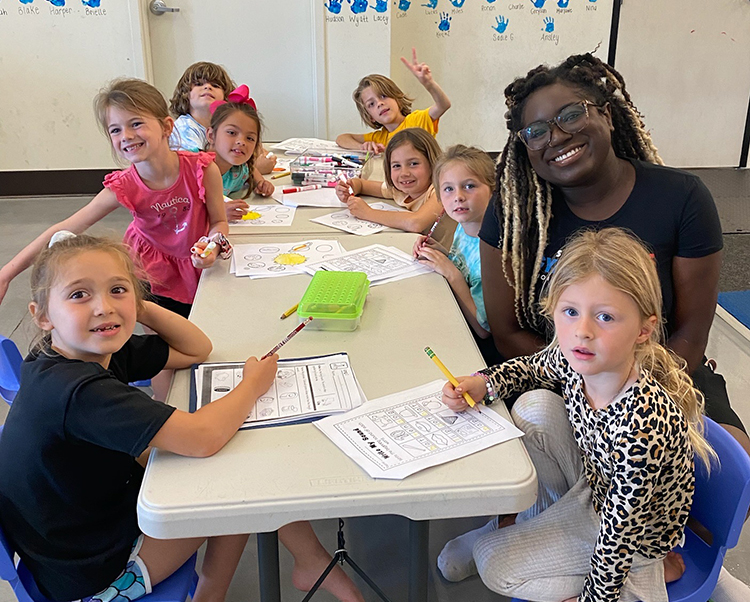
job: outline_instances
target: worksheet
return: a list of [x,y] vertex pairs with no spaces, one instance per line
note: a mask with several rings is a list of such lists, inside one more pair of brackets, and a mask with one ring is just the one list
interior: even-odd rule
[[356,153],[356,151],[347,150],[337,145],[335,141],[331,141],[314,138],[291,138],[272,145],[271,148],[282,150],[289,154],[305,154],[309,151],[318,151],[333,152],[349,154]]
[[[380,232],[388,228],[387,226],[354,217],[348,209],[341,209],[343,210],[319,217],[310,219],[310,221],[318,223],[350,233],[358,235],[368,235]],[[383,202],[374,202],[368,204],[375,209],[385,211],[405,211],[405,209],[398,208]]]
[[230,272],[239,277],[246,276],[257,278],[277,277],[306,272],[305,267],[308,263],[318,262],[337,257],[346,251],[337,240],[303,240],[298,242],[288,243],[265,243],[243,244],[234,245]]
[[331,416],[315,423],[318,428],[373,478],[402,479],[423,469],[460,458],[524,434],[510,422],[492,410],[479,404],[462,412],[454,412],[441,402],[444,380],[436,380],[428,384],[367,402],[364,406],[342,415]]
[[243,216],[239,219],[231,222],[233,226],[237,225],[241,226],[256,227],[275,227],[292,226],[292,225],[297,208],[277,205],[250,205]]
[[421,264],[410,255],[394,247],[388,247],[377,244],[344,253],[338,256],[315,263],[306,264],[304,269],[313,275],[319,269],[334,271],[358,271],[366,273],[372,286],[405,278],[432,272],[432,269]]
[[[246,429],[309,420],[358,407],[365,401],[346,353],[308,358],[279,360],[275,381],[267,392],[260,396],[241,428]],[[234,389],[242,379],[243,362],[227,363],[208,363],[199,365],[195,373],[196,394],[190,410],[197,409],[224,396]]]

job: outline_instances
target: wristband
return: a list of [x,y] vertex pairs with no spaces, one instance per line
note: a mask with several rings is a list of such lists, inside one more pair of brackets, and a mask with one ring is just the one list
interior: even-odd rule
[[223,259],[228,259],[232,256],[233,249],[231,244],[225,236],[222,233],[218,232],[210,237],[202,236],[199,240],[199,242],[212,242],[219,247],[219,256]]
[[497,393],[491,383],[489,377],[485,373],[481,372],[476,372],[471,375],[474,376],[481,376],[485,381],[487,392],[484,397],[483,400],[484,405],[491,405],[498,397]]

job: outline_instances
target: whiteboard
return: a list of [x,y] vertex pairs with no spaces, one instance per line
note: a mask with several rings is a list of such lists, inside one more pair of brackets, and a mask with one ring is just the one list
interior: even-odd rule
[[115,77],[144,77],[144,67],[137,10],[134,15],[129,2],[100,0],[70,1],[59,6],[37,0],[33,2],[1,2],[0,7],[0,143],[0,170],[27,170],[105,168],[115,166],[107,138],[99,131],[94,115],[92,102],[99,89]]

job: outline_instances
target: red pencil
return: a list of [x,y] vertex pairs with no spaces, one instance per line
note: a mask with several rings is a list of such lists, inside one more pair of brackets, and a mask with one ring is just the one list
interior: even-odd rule
[[275,353],[285,344],[306,326],[314,317],[310,316],[301,323],[292,331],[270,351],[261,358],[261,360],[265,359],[271,355]]

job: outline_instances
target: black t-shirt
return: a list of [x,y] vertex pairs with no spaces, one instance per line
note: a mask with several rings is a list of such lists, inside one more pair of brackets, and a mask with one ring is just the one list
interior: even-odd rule
[[[561,249],[573,233],[584,228],[620,227],[630,230],[642,240],[654,255],[662,289],[664,314],[668,334],[674,329],[674,301],[672,271],[673,257],[696,258],[703,257],[721,250],[723,246],[722,232],[717,210],[710,192],[698,177],[682,170],[631,160],[636,172],[634,188],[625,203],[613,216],[601,221],[589,221],[579,218],[571,211],[559,190],[553,187],[552,218],[550,222],[540,279],[544,281],[560,254]],[[491,246],[500,247],[500,227],[493,202],[485,214],[479,237]],[[537,333],[544,336],[548,333]]]
[[160,337],[151,335],[132,337],[111,359],[108,371],[97,363],[67,359],[55,353],[28,356],[22,366],[20,389],[8,415],[0,442],[0,521],[7,536],[31,572],[41,592],[52,600],[73,600],[95,594],[108,586],[125,567],[133,543],[139,534],[135,507],[144,469],[135,461],[175,409],[157,401],[126,383],[153,377],[165,366],[170,348]]

